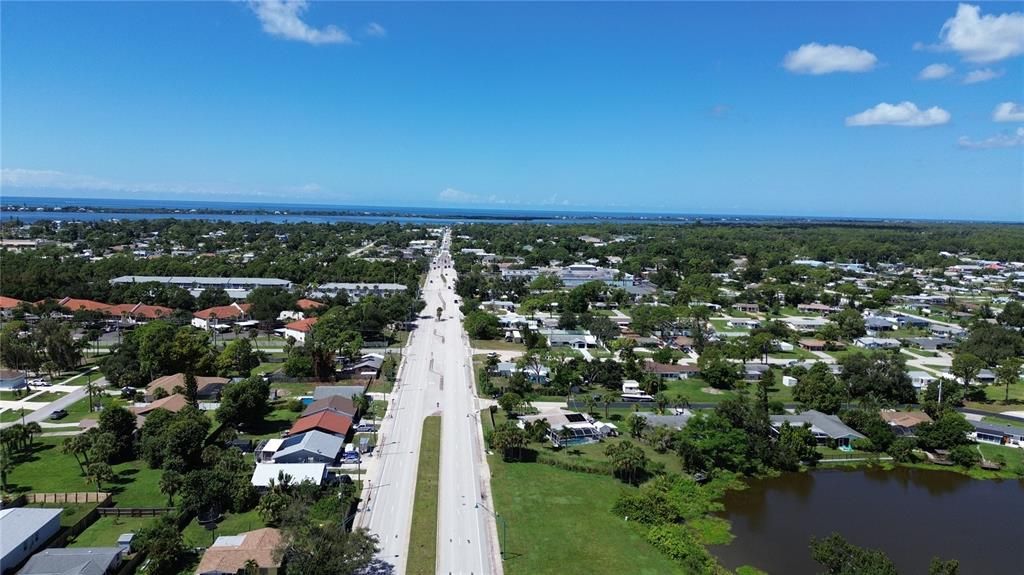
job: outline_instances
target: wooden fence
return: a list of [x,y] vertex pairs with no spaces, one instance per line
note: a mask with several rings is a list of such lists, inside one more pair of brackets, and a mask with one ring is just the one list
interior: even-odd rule
[[98,509],[100,516],[127,517],[154,517],[175,511],[174,507],[154,508],[131,508],[110,507]]
[[26,495],[28,503],[39,504],[80,503],[101,503],[106,501],[111,497],[110,493],[102,492],[68,492],[66,493],[30,493]]

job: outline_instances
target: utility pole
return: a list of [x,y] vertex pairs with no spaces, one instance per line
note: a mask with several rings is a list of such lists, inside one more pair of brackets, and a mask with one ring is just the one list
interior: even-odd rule
[[507,523],[505,519],[501,514],[494,511],[478,501],[475,505],[476,508],[485,510],[501,523],[502,531],[499,553],[503,561],[505,558],[505,553],[507,541]]

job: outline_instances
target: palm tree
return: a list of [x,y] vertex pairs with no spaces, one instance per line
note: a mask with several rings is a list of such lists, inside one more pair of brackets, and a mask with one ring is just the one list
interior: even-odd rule
[[8,489],[7,481],[8,475],[13,469],[14,465],[10,457],[0,458],[0,490],[6,493]]
[[42,429],[39,423],[33,421],[25,424],[25,430],[27,434],[28,438],[28,444],[31,445],[33,441],[35,435],[42,433]]
[[644,417],[635,413],[629,416],[627,423],[630,431],[630,435],[634,438],[641,438],[647,426],[647,419]]
[[364,393],[353,396],[353,402],[359,414],[362,415],[369,413],[372,403],[371,398],[365,393]]
[[1014,358],[1010,358],[997,368],[997,378],[1005,387],[1004,403],[1009,403],[1009,386],[1017,382],[1020,378],[1021,360]]
[[85,474],[85,467],[83,463],[82,458],[86,451],[83,446],[83,435],[76,435],[67,438],[63,443],[61,449],[62,453],[66,455],[72,455],[76,460],[80,467],[81,473]]
[[596,408],[597,402],[594,398],[592,393],[586,393],[585,399],[586,411],[589,413],[593,413]]
[[659,392],[654,395],[658,413],[663,413],[669,402],[667,395],[663,392]]
[[160,491],[168,496],[168,500],[167,507],[173,506],[173,497],[181,488],[183,480],[182,474],[173,469],[168,469],[163,472],[159,482],[159,487]]
[[608,391],[600,395],[600,402],[604,405],[605,415],[606,420],[609,416],[608,411],[610,404],[615,402],[618,398],[618,393],[613,391]]
[[260,568],[257,562],[253,559],[248,559],[245,563],[242,571],[244,575],[258,575]]

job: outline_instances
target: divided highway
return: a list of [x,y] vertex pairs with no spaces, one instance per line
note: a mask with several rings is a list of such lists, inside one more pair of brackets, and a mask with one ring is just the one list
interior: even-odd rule
[[[495,522],[490,514],[489,477],[478,414],[479,408],[473,385],[470,348],[462,330],[462,317],[453,287],[456,279],[449,252],[450,236],[446,231],[422,291],[426,305],[404,351],[405,358],[380,431],[377,456],[381,459],[366,488],[367,499],[356,518],[356,525],[367,527],[379,537],[381,550],[377,558],[391,565],[395,574],[405,574],[423,421],[427,415],[440,414],[442,418],[437,564],[436,573],[481,574],[500,574],[502,570]],[[442,310],[440,321],[435,314],[439,306]]]

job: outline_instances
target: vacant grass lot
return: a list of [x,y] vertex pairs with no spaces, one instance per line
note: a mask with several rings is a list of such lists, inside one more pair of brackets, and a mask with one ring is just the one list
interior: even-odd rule
[[502,340],[486,340],[472,339],[470,341],[472,349],[487,350],[500,350],[521,351],[525,352],[526,348],[523,344],[509,342]]
[[589,575],[636,574],[658,575],[681,572],[680,567],[644,541],[639,533],[609,511],[621,490],[634,489],[609,476],[571,472],[538,463],[504,463],[498,455],[489,457],[492,475],[491,482],[495,508],[507,524],[505,573],[509,575],[526,575],[570,572],[568,561],[580,561],[580,571]]
[[[95,484],[86,480],[81,474],[81,469],[73,456],[63,454],[60,447],[64,438],[37,438],[30,453],[16,455],[13,459],[14,467],[8,476],[8,488],[11,493],[33,492],[67,492],[96,490]],[[115,504],[120,507],[162,507],[166,502],[166,497],[159,492],[158,484],[161,471],[149,469],[143,462],[137,460],[111,466],[116,478],[102,486],[103,490],[113,493]]]
[[409,546],[407,569],[408,574],[434,574],[436,565],[438,500],[439,494],[439,468],[441,444],[441,416],[431,416],[424,419],[419,465],[417,476],[411,531],[412,535]]
[[183,531],[183,536],[186,546],[193,547],[209,547],[215,538],[221,536],[233,535],[261,528],[265,526],[256,509],[245,513],[237,514],[225,514],[224,518],[217,524],[216,530],[212,531],[206,529],[195,520],[188,524]]
[[240,437],[257,440],[281,437],[282,432],[287,431],[302,413],[293,411],[288,408],[289,400],[279,400],[271,404],[272,410],[262,421],[254,425],[249,425],[239,430]]

